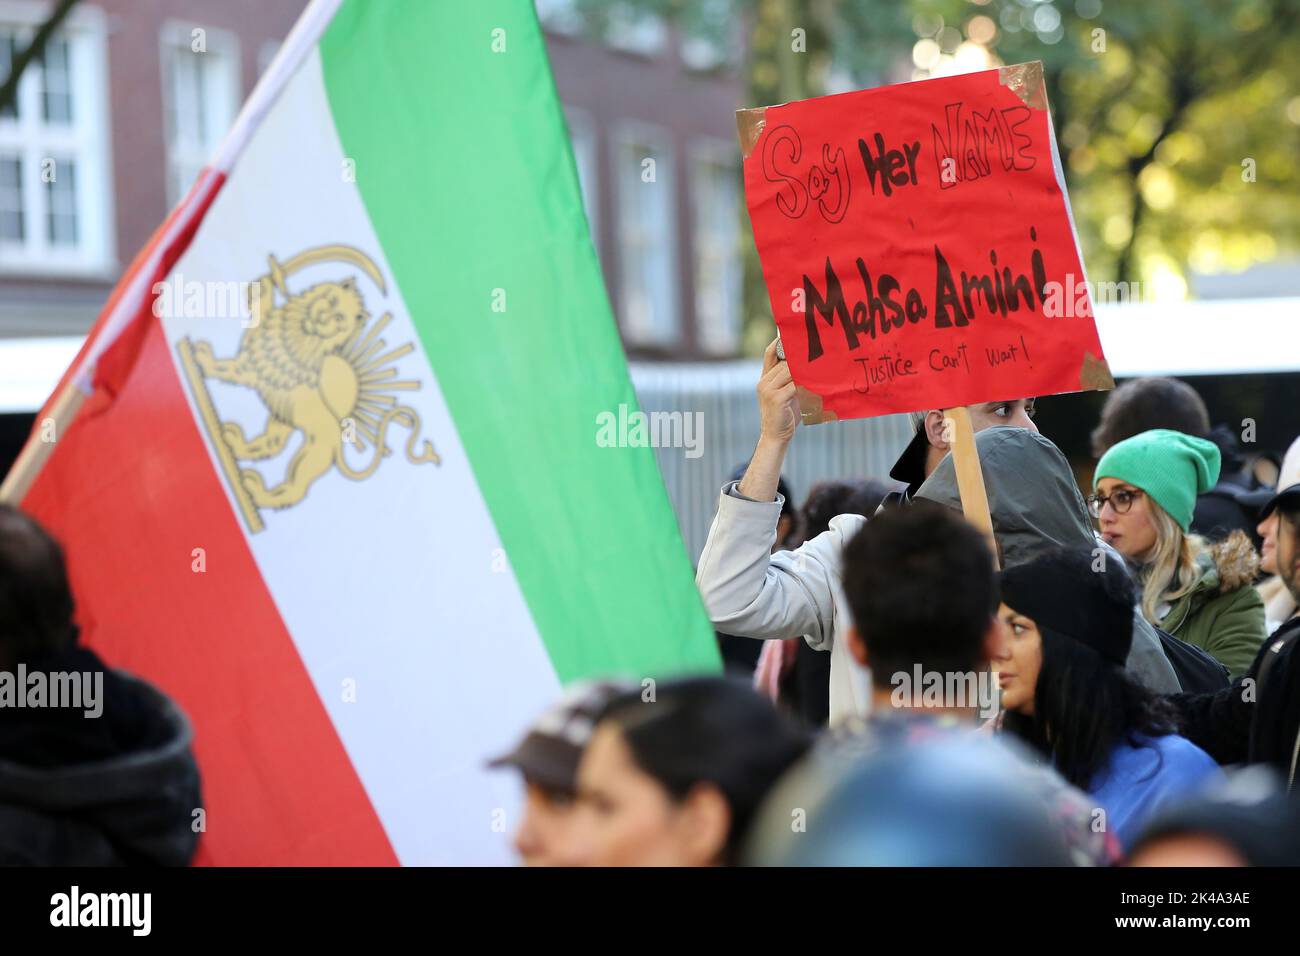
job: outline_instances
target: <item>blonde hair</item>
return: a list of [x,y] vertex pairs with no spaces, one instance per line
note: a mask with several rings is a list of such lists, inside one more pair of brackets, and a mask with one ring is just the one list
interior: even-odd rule
[[1143,616],[1154,625],[1158,625],[1160,618],[1156,610],[1162,602],[1172,603],[1191,591],[1201,576],[1196,559],[1207,547],[1201,536],[1186,534],[1172,516],[1147,494],[1148,512],[1156,533],[1156,543],[1149,556],[1143,563],[1140,574],[1142,584],[1141,607]]

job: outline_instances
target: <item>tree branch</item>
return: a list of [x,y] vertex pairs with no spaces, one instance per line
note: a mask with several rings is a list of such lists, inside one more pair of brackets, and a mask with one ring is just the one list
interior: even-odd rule
[[17,54],[10,67],[10,74],[0,88],[0,111],[7,109],[15,103],[19,80],[30,63],[42,54],[47,42],[79,0],[59,0],[58,4],[50,16],[38,29],[30,44]]

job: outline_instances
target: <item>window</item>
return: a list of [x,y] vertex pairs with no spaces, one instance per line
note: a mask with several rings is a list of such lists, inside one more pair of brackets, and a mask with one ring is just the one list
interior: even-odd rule
[[[17,55],[17,30],[12,26],[0,25],[0,77],[8,77],[13,62]],[[0,109],[0,119],[16,117],[16,108],[12,104]]]
[[598,201],[599,191],[597,149],[594,125],[587,113],[576,109],[566,108],[565,113],[579,178],[583,202],[593,244],[599,254]]
[[626,337],[631,344],[670,345],[676,342],[679,334],[677,299],[675,198],[670,138],[660,130],[642,125],[628,125],[617,130],[614,173],[618,199],[621,314]]
[[72,103],[69,46],[67,39],[52,39],[46,46],[42,56],[41,71],[43,82],[42,100],[45,123],[67,126],[72,122]]
[[42,177],[46,190],[47,240],[51,246],[76,247],[78,226],[76,195],[76,162],[72,159],[52,159],[47,174]]
[[173,206],[181,200],[217,148],[235,118],[240,99],[238,42],[234,36],[223,31],[170,22],[162,30],[162,60],[168,168],[168,202]]
[[25,237],[22,164],[21,158],[16,156],[0,156],[0,242],[22,243]]
[[[37,59],[31,62],[19,81],[13,106],[0,113],[0,272],[7,274],[107,277],[115,271],[106,58],[106,22],[102,12],[91,5],[74,9]],[[17,53],[29,44],[39,24],[39,11],[34,7],[29,21],[23,5],[0,6],[0,30],[0,76],[7,76]]]
[[734,148],[712,143],[698,145],[694,151],[691,179],[695,257],[695,311],[698,343],[703,350],[734,355],[739,346],[742,278],[739,225],[738,221],[740,180]]

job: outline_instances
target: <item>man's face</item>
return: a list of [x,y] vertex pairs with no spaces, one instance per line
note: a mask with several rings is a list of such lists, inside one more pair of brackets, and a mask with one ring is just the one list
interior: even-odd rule
[[1278,509],[1280,517],[1277,528],[1276,555],[1277,573],[1291,595],[1300,601],[1300,509],[1293,505],[1288,513]]
[[1267,518],[1260,521],[1257,525],[1256,530],[1262,541],[1260,552],[1260,570],[1269,574],[1276,574],[1278,570],[1276,562],[1276,548],[1279,519],[1278,513],[1275,509]]
[[1023,428],[1038,432],[1033,420],[1036,410],[1034,398],[1018,400],[986,403],[969,406],[973,432],[978,432],[993,426],[1007,426]]
[[[971,420],[972,430],[977,433],[992,426],[1005,426],[1025,428],[1037,432],[1033,419],[1036,411],[1034,398],[1017,400],[985,403],[967,406]],[[951,437],[941,410],[931,410],[926,415],[924,425],[930,445],[939,452],[945,453],[949,450]],[[932,454],[926,470],[932,469],[939,459],[938,455]]]

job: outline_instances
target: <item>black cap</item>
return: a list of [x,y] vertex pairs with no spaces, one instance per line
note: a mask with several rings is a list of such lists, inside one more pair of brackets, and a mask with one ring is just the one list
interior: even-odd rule
[[1108,661],[1123,666],[1131,648],[1134,604],[1137,596],[1134,584],[1120,561],[1102,556],[1102,564],[1094,566],[1093,552],[1080,548],[1054,548],[1023,564],[1004,570],[1000,575],[1001,598],[1004,604],[1034,621],[1040,631],[1050,631],[1086,645]]
[[520,743],[508,753],[489,761],[488,767],[512,766],[521,771],[526,779],[549,789],[571,794],[575,792],[578,766],[585,748],[594,730],[597,715],[611,699],[630,688],[628,684],[606,681],[582,683],[572,686],[561,700],[536,720]]
[[1260,520],[1264,520],[1281,504],[1285,501],[1289,502],[1300,499],[1300,481],[1274,493],[1263,506],[1260,513]]

